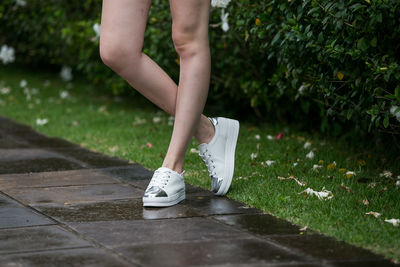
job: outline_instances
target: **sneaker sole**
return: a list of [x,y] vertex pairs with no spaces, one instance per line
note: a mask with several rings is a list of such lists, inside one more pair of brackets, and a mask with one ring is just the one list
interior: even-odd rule
[[229,119],[228,122],[228,128],[229,130],[227,134],[228,136],[228,142],[225,149],[225,155],[229,155],[225,157],[225,164],[226,176],[223,181],[219,189],[215,195],[217,195],[221,196],[226,194],[230,187],[232,180],[234,172],[235,154],[235,152],[237,141],[239,130],[239,122],[236,120]]
[[148,207],[163,207],[172,206],[177,204],[185,199],[185,192],[178,192],[178,193],[170,197],[156,198],[142,198],[143,204],[143,206]]

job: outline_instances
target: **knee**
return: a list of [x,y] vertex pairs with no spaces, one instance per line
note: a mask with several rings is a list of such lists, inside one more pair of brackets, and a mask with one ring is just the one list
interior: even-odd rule
[[192,57],[201,51],[201,49],[208,46],[208,35],[203,33],[196,25],[186,25],[182,26],[174,26],[172,30],[172,37],[175,49],[179,56],[182,58]]
[[119,73],[124,69],[125,69],[128,63],[135,63],[131,61],[138,59],[142,52],[136,52],[131,49],[126,45],[121,42],[110,41],[112,42],[100,41],[100,56],[104,64],[111,68],[116,72]]

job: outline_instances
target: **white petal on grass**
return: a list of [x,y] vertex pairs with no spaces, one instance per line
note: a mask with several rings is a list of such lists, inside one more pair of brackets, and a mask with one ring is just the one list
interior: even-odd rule
[[173,116],[169,116],[168,119],[168,125],[171,126],[175,123],[174,122],[175,118]]
[[274,140],[275,138],[271,135],[267,135],[267,139],[270,140]]
[[229,13],[225,13],[224,9],[222,9],[221,12],[221,23],[222,23],[221,27],[224,32],[227,32],[229,30],[229,26],[228,19]]
[[323,200],[329,199],[333,198],[333,193],[330,191],[325,189],[325,187],[323,187],[321,191],[316,191],[311,188],[308,188],[303,191],[298,193],[299,194],[304,193],[304,192],[308,194],[309,195],[314,195],[318,197],[318,199]]
[[93,26],[93,29],[96,35],[96,38],[99,38],[100,37],[100,33],[101,25],[99,23],[95,23]]
[[26,1],[24,0],[15,0],[17,6],[21,6],[22,7],[26,6]]
[[286,178],[284,177],[278,176],[277,178],[280,180],[294,180],[297,184],[301,186],[305,186],[306,184],[305,182],[301,182],[296,178],[294,176],[290,176]]
[[324,166],[320,165],[314,164],[312,168],[312,170],[316,171],[317,170],[322,168]]
[[191,148],[190,151],[190,153],[194,153],[198,154],[199,152],[200,151],[195,148]]
[[21,86],[19,87],[25,88],[27,85],[27,81],[25,80],[21,80],[19,85]]
[[69,92],[65,90],[64,90],[60,92],[60,97],[61,99],[65,99],[69,97]]
[[11,63],[15,61],[15,53],[14,48],[10,47],[9,47],[6,45],[2,45],[1,49],[0,50],[0,60],[5,64]]
[[357,174],[353,171],[348,171],[344,174],[347,176],[354,176]]
[[306,158],[311,159],[312,159],[316,156],[315,155],[313,151],[310,151],[306,156]]
[[397,120],[400,121],[400,108],[397,106],[392,106],[390,109],[391,114],[396,117]]
[[305,149],[309,149],[311,147],[311,143],[310,142],[306,142],[303,147]]
[[380,177],[391,178],[392,176],[392,172],[388,171],[385,170],[384,172],[379,175]]
[[36,125],[41,126],[42,126],[48,123],[48,119],[46,118],[40,119],[42,118],[37,118],[36,121]]
[[211,6],[214,7],[222,8],[226,8],[228,4],[229,4],[231,0],[212,0],[211,2]]
[[153,117],[152,121],[154,122],[152,123],[160,123],[162,119],[160,118],[162,117]]
[[299,164],[296,162],[294,163],[293,163],[292,167],[295,167]]
[[272,160],[269,160],[265,161],[265,164],[268,166],[270,166],[276,163],[276,162]]
[[256,153],[251,153],[250,158],[251,156],[251,158],[253,161],[256,157],[257,159],[258,154]]
[[61,78],[65,81],[71,81],[73,78],[72,71],[71,67],[65,66],[63,66],[60,72],[60,74]]
[[253,137],[257,140],[260,140],[260,136],[261,135],[257,134]]
[[11,91],[12,90],[8,87],[4,87],[0,89],[0,93],[4,95],[7,94],[9,94]]
[[364,214],[369,215],[371,215],[375,217],[375,218],[379,218],[377,217],[381,216],[381,214],[377,212],[371,211]]
[[393,219],[386,220],[384,221],[390,223],[394,226],[397,227],[400,223],[400,219],[399,219],[391,218]]

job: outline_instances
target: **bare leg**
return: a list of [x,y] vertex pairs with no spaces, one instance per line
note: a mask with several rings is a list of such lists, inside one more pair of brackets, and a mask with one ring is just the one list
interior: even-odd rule
[[[171,115],[175,117],[175,111],[178,87],[170,77],[152,60],[146,55],[142,51],[144,35],[151,0],[103,0],[100,45],[100,52],[103,62],[120,75],[132,86],[152,102]],[[196,124],[194,135],[200,143],[208,143],[214,134],[214,128],[208,119],[203,114]]]
[[210,5],[210,1],[198,0],[170,0],[170,5],[173,21],[172,31],[173,39],[176,50],[180,57],[180,77],[176,101],[175,120],[171,141],[163,165],[164,166],[181,173],[183,167],[184,159],[188,144],[195,131],[201,116],[206,100],[208,92],[210,76],[210,53],[208,35],[208,29]]

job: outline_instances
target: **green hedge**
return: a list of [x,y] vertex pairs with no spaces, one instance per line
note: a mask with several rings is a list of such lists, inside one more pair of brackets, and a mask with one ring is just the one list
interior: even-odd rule
[[[377,129],[400,134],[400,114],[395,106],[400,106],[400,1],[394,0],[334,0],[302,0],[283,0],[259,1],[241,0],[231,2],[225,11],[229,13],[230,31],[224,32],[219,25],[221,9],[213,8],[210,23],[210,36],[213,64],[210,97],[211,101],[238,113],[251,108],[257,116],[269,120],[298,120],[311,122],[324,131],[332,131],[332,125],[352,126],[365,132],[369,129]],[[102,63],[99,57],[99,43],[92,26],[100,22],[101,0],[76,0],[64,1],[54,0],[30,1],[24,6],[18,6],[14,0],[4,0],[0,5],[0,45],[6,44],[15,48],[17,64],[50,64],[58,66],[66,65],[83,74],[95,84],[100,84],[117,94],[133,90]],[[154,0],[150,13],[145,39],[144,51],[166,70],[176,81],[179,74],[177,59],[170,36],[171,20],[168,1]]]

